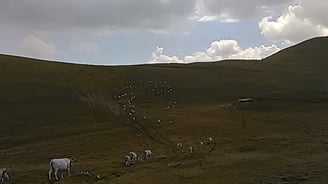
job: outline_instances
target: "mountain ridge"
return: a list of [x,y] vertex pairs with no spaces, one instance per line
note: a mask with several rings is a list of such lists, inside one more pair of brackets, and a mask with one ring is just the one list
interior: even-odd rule
[[[328,59],[328,55],[324,53],[327,51],[328,43],[328,36],[324,36],[322,37],[315,37],[301,42],[294,45],[290,46],[262,59],[262,61],[268,61],[285,59],[286,60],[293,60],[298,59],[306,54],[306,60],[312,57],[316,57],[319,55],[323,55],[324,60]],[[0,54],[1,57],[10,57],[15,60],[20,59],[18,60],[23,60],[39,62],[47,62],[67,64],[77,65],[94,66],[100,66],[113,67],[113,65],[105,65],[89,64],[73,63],[69,62],[57,61],[48,60],[32,58],[23,56],[19,56],[6,54]],[[228,59],[220,61],[199,62],[189,63],[186,65],[191,65],[195,64],[206,63],[227,62],[254,61],[260,61],[258,60],[253,60],[233,59]],[[128,66],[142,66],[147,65],[151,66],[174,65],[181,66],[186,64],[170,63],[159,63],[157,64],[146,64],[124,65],[116,65],[121,67]]]

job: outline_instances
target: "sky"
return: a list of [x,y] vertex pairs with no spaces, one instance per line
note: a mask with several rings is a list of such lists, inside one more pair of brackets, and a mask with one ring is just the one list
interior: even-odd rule
[[259,59],[264,58],[284,48],[313,37],[328,35],[328,0],[322,0],[168,0],[47,0],[0,0],[0,53],[66,62],[101,65],[124,65],[150,63],[183,63],[217,61],[227,59]]

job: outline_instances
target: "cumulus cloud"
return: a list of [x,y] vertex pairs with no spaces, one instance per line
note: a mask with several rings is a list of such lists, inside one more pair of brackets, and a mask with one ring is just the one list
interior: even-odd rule
[[272,17],[268,16],[264,18],[259,22],[259,26],[263,35],[269,40],[275,42],[279,42],[283,41],[287,42],[292,43],[298,42],[312,37],[319,36],[323,36],[328,35],[328,19],[325,15],[328,8],[328,1],[313,0],[309,1],[300,1],[298,4],[290,6],[287,9],[282,15],[275,20]]
[[170,56],[166,55],[163,53],[164,49],[164,48],[157,47],[155,51],[152,52],[152,56],[149,62],[150,63],[154,64],[155,63],[183,63],[183,60],[182,60],[175,56]]
[[51,43],[49,43],[33,35],[28,35],[30,36],[25,37],[19,46],[19,55],[21,55],[29,57],[44,59],[55,59],[59,57],[64,55],[64,53],[62,51],[58,50],[55,44]]
[[163,53],[164,48],[158,48],[152,53],[152,57],[148,63],[183,63],[202,62],[217,61],[225,59],[261,59],[270,55],[280,50],[275,44],[270,46],[266,46],[262,45],[258,47],[252,47],[245,49],[241,48],[236,40],[221,40],[212,42],[209,48],[205,51],[198,51],[189,56],[186,56],[182,58],[178,58],[177,56],[168,56]]
[[206,62],[218,60],[222,60],[223,58],[221,56],[217,56],[214,58],[210,56],[205,52],[199,51],[195,52],[193,54],[189,56],[185,56],[183,59],[184,63],[201,62]]
[[271,55],[276,52],[280,50],[275,44],[270,45],[272,46],[267,46],[261,45],[258,47],[249,48],[242,50],[239,52],[228,57],[231,59],[261,59]]

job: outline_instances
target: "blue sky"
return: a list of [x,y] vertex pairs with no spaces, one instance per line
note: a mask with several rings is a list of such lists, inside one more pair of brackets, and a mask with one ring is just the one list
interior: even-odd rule
[[260,59],[288,46],[312,37],[328,35],[328,19],[324,15],[328,9],[328,2],[320,0],[307,1],[303,0],[251,0],[247,1],[237,0],[123,0],[87,0],[83,1],[73,0],[23,0],[11,1],[0,1],[0,23],[3,27],[0,31],[0,53],[67,62],[107,65],[122,65],[148,63],[166,63],[177,62],[181,63],[215,61],[226,59]]
[[[97,55],[90,56],[85,55],[79,55],[79,52],[76,52],[67,60],[83,62],[92,62],[91,60],[103,64],[134,64],[147,62],[151,56],[152,51],[156,49],[157,46],[165,48],[165,52],[169,54],[178,56],[189,55],[200,50],[204,50],[204,48],[208,48],[211,43],[216,40],[227,39],[236,39],[241,47],[253,47],[266,42],[266,41],[262,35],[258,34],[259,30],[256,22],[252,22],[235,23],[208,22],[206,23],[200,22],[194,25],[194,27],[190,29],[188,34],[179,32],[167,34],[160,34],[149,32],[123,33],[115,33],[114,35],[106,36],[95,36],[85,39],[85,43],[92,40],[97,43],[100,51]],[[239,28],[243,27],[243,34],[239,34]],[[87,60],[89,56],[90,61]]]

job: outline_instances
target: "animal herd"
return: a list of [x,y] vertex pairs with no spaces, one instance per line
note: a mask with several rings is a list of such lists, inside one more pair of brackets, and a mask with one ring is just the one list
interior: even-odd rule
[[[129,154],[125,156],[124,157],[124,165],[128,167],[137,163],[137,160],[138,162],[140,158],[138,154],[134,152],[129,152]],[[144,160],[147,160],[151,158],[152,156],[152,151],[150,150],[145,150],[144,153]]]
[[[119,92],[115,88],[114,93],[117,94],[113,96],[121,106],[123,111],[132,121],[136,121],[137,117],[137,112],[134,104],[136,97],[135,92],[132,90],[142,85],[143,82],[141,80],[138,82],[133,82],[126,85],[126,89],[120,92]],[[74,160],[71,158],[58,158],[54,159],[51,159],[49,163],[48,178],[50,182],[54,180],[58,181],[64,178],[64,175],[71,176],[71,168],[73,165]],[[153,94],[163,99],[169,99],[169,95],[173,93],[173,89],[167,82],[155,81],[149,81]],[[129,167],[138,163],[138,161],[142,159],[145,160],[151,159],[153,156],[153,152],[149,149],[143,151],[140,155],[135,152],[131,151],[128,155],[123,156],[123,160],[124,166]],[[9,175],[10,169],[0,169],[0,182],[7,181],[11,179]],[[168,110],[176,107],[177,103],[176,101],[171,101],[171,104],[163,107],[163,110]],[[210,136],[207,141],[207,145],[212,149],[215,144],[215,140]],[[187,146],[187,151],[191,156],[195,149],[191,146]],[[182,150],[183,145],[180,141],[176,146],[177,150]],[[174,113],[172,113],[170,123],[173,123]],[[152,99],[148,99],[146,103],[152,103]],[[149,118],[145,116],[142,116],[144,121]],[[200,142],[201,148],[204,144],[204,142]],[[160,118],[156,122],[161,123]],[[143,154],[143,157],[138,156]]]
[[[124,164],[127,168],[128,167],[137,163],[140,159],[139,154],[138,154],[134,152],[129,152],[129,154],[124,156]],[[152,151],[150,150],[145,150],[143,159],[146,160],[150,159],[153,155]],[[208,137],[207,144],[211,150],[212,149],[216,143],[212,137]],[[188,146],[190,147],[187,147],[187,152],[191,155],[192,155],[194,150],[192,146]],[[182,150],[183,146],[183,145],[180,141],[176,146],[177,150]],[[201,148],[204,144],[204,143],[202,140],[200,143]]]
[[[153,81],[151,80],[145,83],[141,80],[137,81],[127,82],[123,88],[119,90],[114,88],[112,98],[118,105],[121,111],[121,115],[124,115],[129,120],[133,122],[138,122],[139,118],[145,121],[150,119],[149,117],[139,114],[139,113],[136,107],[136,100],[138,97],[136,96],[138,88],[148,88],[153,95],[153,97],[157,97],[163,101],[164,100],[168,103],[163,106],[163,110],[167,111],[172,108],[176,108],[177,102],[173,98],[173,89],[170,84],[166,81],[156,81],[158,80]],[[145,101],[148,103],[153,103],[153,99],[149,99]],[[172,123],[174,121],[172,116],[169,122]],[[163,121],[158,119],[156,123],[160,123]]]
[[[215,145],[216,145],[216,143],[212,137],[208,137],[207,141],[206,143],[209,149],[213,150]],[[188,146],[187,148],[187,152],[191,155],[193,154],[194,148],[192,146]],[[177,142],[176,149],[180,151],[181,151],[183,147],[183,145],[180,141],[178,144]],[[204,142],[202,141],[199,142],[200,147],[203,147],[204,146]]]
[[[71,174],[70,170],[73,165],[74,160],[71,158],[59,158],[55,159],[51,159],[49,163],[49,167],[48,176],[49,181],[55,180],[58,181],[64,178],[64,174],[67,174],[67,176],[71,176]],[[137,164],[137,162],[141,159],[137,153],[132,151],[128,153],[130,154],[124,156],[124,166],[128,167]],[[0,169],[0,182],[6,181],[10,180],[9,173],[9,169]],[[146,160],[151,159],[153,156],[153,152],[148,149],[143,151],[143,159]],[[207,145],[212,146],[216,145],[215,144],[215,140],[211,137],[209,137],[207,141]],[[194,147],[190,146],[186,149],[188,149],[188,153],[192,155],[193,153],[193,148]],[[180,142],[176,145],[178,150],[180,150],[183,148],[183,144]],[[204,142],[200,142],[200,146],[204,146]]]

